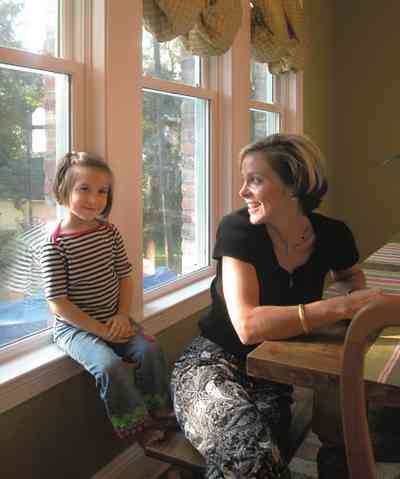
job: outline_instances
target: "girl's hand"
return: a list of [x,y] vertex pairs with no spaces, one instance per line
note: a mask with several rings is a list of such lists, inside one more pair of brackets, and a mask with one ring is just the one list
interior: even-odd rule
[[135,330],[132,325],[129,317],[122,314],[115,314],[106,324],[108,331],[108,340],[114,342],[127,342],[130,338],[136,334]]
[[110,329],[108,323],[104,323],[98,322],[98,323],[95,334],[102,339],[103,339],[106,341],[110,341],[110,337],[109,332]]
[[361,308],[369,303],[378,299],[382,297],[384,293],[381,289],[375,288],[367,288],[365,289],[357,290],[345,296],[341,296],[333,299],[339,300],[339,306],[344,312],[340,315],[344,318],[352,318]]

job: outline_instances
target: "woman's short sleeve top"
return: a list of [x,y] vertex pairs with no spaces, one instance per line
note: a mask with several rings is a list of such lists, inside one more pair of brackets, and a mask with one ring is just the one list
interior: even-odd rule
[[211,285],[212,304],[209,313],[201,319],[199,324],[202,335],[218,344],[228,351],[242,357],[246,356],[256,345],[246,346],[241,343],[231,323],[223,295],[222,274],[222,258],[226,256],[241,260],[254,266],[259,283],[260,297],[260,305],[293,305],[315,301],[321,299],[326,274],[330,271],[337,271],[349,268],[358,262],[359,256],[353,235],[348,227],[341,221],[313,212],[309,216],[315,235],[314,249],[307,262],[290,273],[280,266],[274,252],[273,246],[265,225],[254,225],[250,223],[247,208],[243,208],[224,217],[219,226],[213,256],[217,261],[217,274]]

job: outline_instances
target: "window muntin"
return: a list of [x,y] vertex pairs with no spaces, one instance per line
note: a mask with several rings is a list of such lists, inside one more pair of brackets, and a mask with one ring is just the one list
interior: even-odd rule
[[56,56],[58,51],[58,32],[59,2],[54,0],[0,0],[0,46],[4,47],[20,49],[36,53],[45,54]]

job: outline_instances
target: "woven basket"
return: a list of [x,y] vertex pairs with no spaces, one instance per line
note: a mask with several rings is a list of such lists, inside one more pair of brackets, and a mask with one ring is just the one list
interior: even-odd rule
[[171,40],[191,30],[194,26],[201,12],[207,5],[207,0],[143,0],[143,18],[145,27],[159,42],[163,42]]
[[208,6],[201,13],[193,29],[180,37],[185,49],[193,55],[208,56],[220,55],[226,52],[232,45],[242,20],[242,9],[241,0],[208,0]]

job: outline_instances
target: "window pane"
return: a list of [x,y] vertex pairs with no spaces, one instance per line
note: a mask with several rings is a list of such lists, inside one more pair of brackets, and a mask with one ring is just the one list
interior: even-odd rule
[[255,101],[265,102],[270,103],[276,103],[276,81],[275,76],[271,75],[266,64],[254,62],[251,62],[251,99]]
[[69,140],[68,128],[69,120],[68,105],[69,79],[67,75],[42,72],[0,64],[0,267],[0,346],[47,327],[50,319],[41,287],[41,281],[35,249],[46,231],[45,224],[56,219],[56,207],[51,195],[51,186],[55,173],[56,159],[62,156],[68,150]]
[[152,34],[143,29],[142,45],[143,65],[143,73],[158,78],[165,80],[171,80],[195,86],[200,85],[200,60],[186,51],[178,39],[166,42],[160,43],[155,40]]
[[143,181],[144,223],[144,289],[148,290],[209,265],[208,238],[208,150],[207,141],[208,101],[201,99],[146,90],[144,94]]
[[279,132],[280,118],[279,113],[257,110],[250,110],[251,120],[250,129],[251,127],[251,137],[252,141],[256,141],[265,137],[271,134]]
[[11,48],[16,48],[26,50],[37,53],[43,53],[53,55],[57,55],[58,23],[58,0],[0,0],[0,46]]

